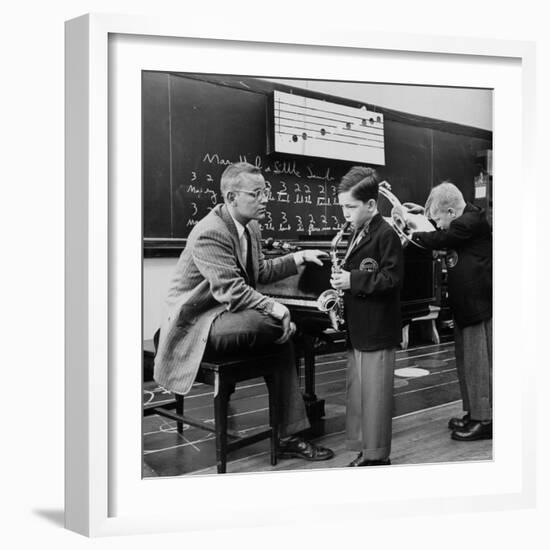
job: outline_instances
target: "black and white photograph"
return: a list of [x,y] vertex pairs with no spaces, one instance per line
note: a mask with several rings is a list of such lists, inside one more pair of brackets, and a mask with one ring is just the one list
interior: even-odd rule
[[141,83],[143,366],[142,478],[367,467],[396,468],[411,465],[493,460],[493,381],[493,187],[493,90],[488,88],[430,86],[143,70]]

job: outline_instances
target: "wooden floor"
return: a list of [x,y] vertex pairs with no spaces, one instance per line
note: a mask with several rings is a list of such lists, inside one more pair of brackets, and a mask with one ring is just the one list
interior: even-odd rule
[[[394,415],[391,465],[477,460],[490,460],[492,456],[492,441],[458,442],[451,440],[447,422],[451,416],[462,414],[456,375],[453,341],[448,341],[437,345],[421,345],[397,352],[394,388]],[[313,440],[334,450],[335,458],[318,464],[296,459],[282,460],[273,468],[269,463],[269,441],[263,441],[231,453],[227,469],[228,473],[299,469],[343,467],[356,455],[344,447],[345,384],[345,354],[317,356],[316,369],[316,390],[318,397],[325,399],[326,416],[323,422],[323,435]],[[216,473],[214,435],[186,425],[183,435],[176,432],[175,422],[156,416],[144,418],[143,429],[144,477]],[[231,399],[230,427],[241,434],[250,433],[267,425],[267,397],[265,384],[261,378],[240,384]],[[186,412],[213,424],[212,387],[197,384],[185,399]],[[171,395],[165,393],[153,383],[147,383],[144,389],[144,402],[169,400]]]

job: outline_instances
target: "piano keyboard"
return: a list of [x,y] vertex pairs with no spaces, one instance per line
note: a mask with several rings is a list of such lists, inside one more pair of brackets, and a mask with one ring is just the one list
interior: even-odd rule
[[269,296],[272,298],[286,306],[300,307],[311,308],[317,309],[317,299],[300,299],[292,298],[281,296]]

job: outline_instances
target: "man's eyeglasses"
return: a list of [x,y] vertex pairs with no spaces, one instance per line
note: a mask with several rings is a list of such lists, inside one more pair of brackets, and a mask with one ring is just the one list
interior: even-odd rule
[[254,191],[250,191],[241,189],[234,189],[234,191],[244,193],[249,195],[255,199],[256,200],[260,200],[263,198],[268,198],[269,196],[269,189],[267,188],[263,188]]

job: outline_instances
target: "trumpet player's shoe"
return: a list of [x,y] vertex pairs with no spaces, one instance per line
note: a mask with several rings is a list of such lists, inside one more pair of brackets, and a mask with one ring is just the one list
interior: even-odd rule
[[464,429],[467,426],[471,419],[469,413],[467,413],[461,418],[457,417],[453,417],[449,420],[448,424],[448,428],[452,430],[460,429]]
[[487,439],[492,439],[492,421],[483,422],[471,420],[467,426],[461,429],[457,429],[452,432],[451,437],[453,440],[462,441],[471,441]]
[[376,466],[391,465],[390,459],[367,459],[363,458],[362,453],[359,453],[357,457],[353,461],[348,464],[348,467],[359,467]]

